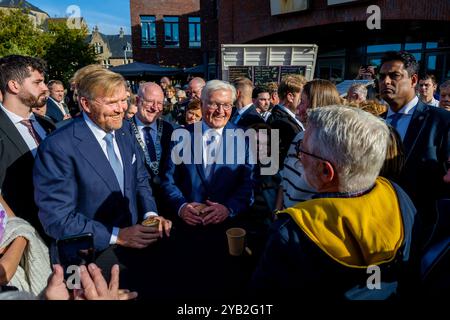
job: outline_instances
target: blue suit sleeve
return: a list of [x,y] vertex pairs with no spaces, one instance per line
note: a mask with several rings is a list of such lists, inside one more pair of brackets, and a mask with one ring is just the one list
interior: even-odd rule
[[[181,191],[177,186],[175,182],[175,177],[174,179],[176,169],[176,165],[171,158],[171,154],[169,154],[166,161],[165,172],[163,177],[161,186],[165,197],[166,197],[168,206],[173,214],[177,215],[179,209],[184,203],[188,202]],[[172,143],[170,148],[171,152],[175,144]]]
[[78,193],[77,180],[72,162],[77,160],[69,157],[55,140],[47,138],[40,146],[37,154],[33,174],[35,194],[35,201],[39,209],[39,218],[43,226],[46,233],[52,238],[57,239],[68,236],[84,233],[92,233],[94,236],[94,242],[96,249],[102,250],[108,247],[111,237],[112,227],[108,227],[97,221],[91,219],[81,212],[77,211],[77,203]]

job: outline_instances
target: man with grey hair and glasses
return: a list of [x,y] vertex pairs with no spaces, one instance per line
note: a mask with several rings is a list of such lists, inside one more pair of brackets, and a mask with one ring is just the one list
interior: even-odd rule
[[[274,226],[261,261],[253,276],[253,286],[260,294],[276,291],[279,295],[304,292],[309,297],[343,299],[386,299],[396,293],[399,271],[408,263],[415,212],[412,202],[400,187],[386,179],[378,176],[385,159],[389,130],[383,121],[368,113],[355,108],[339,106],[330,106],[310,110],[304,138],[297,143],[296,153],[304,167],[306,180],[318,192],[313,198],[278,213],[279,218]],[[381,275],[380,281],[368,279],[375,268]],[[371,286],[379,290],[369,290]]]
[[[230,225],[235,224],[235,217],[245,213],[253,201],[253,167],[248,158],[248,145],[240,143],[236,136],[230,138],[238,127],[229,121],[236,96],[236,89],[226,81],[210,80],[203,89],[201,96],[202,121],[175,130],[172,137],[173,142],[171,155],[166,164],[166,171],[161,185],[168,205],[167,210],[177,217],[173,220],[176,226],[179,243],[173,256],[180,260],[178,265],[183,265],[182,271],[177,267],[176,275],[181,275],[179,288],[186,288],[186,294],[199,295],[220,294],[225,285],[229,284],[226,266],[227,254],[225,231]],[[239,162],[239,154],[245,155],[245,163]],[[179,153],[182,161],[178,161],[176,157]]]

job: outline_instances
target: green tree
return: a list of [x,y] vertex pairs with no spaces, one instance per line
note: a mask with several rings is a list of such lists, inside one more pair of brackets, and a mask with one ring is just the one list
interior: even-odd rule
[[30,18],[26,9],[12,9],[9,11],[0,10],[0,56],[4,56],[12,54],[17,54],[42,57],[45,53],[45,50],[48,43],[49,37],[40,30],[35,28]]
[[0,57],[13,54],[25,55],[43,58],[48,63],[48,74],[50,79],[57,79],[62,81],[67,84],[72,75],[80,68],[90,64],[96,63],[96,56],[92,47],[86,40],[88,33],[87,27],[83,27],[79,29],[68,27],[66,19],[48,20],[45,27],[46,31],[42,30],[44,26],[35,27],[29,15],[29,10],[21,8],[8,11],[0,10]]
[[49,23],[48,27],[48,31],[51,35],[49,44],[43,57],[48,63],[48,72],[50,79],[57,79],[67,83],[74,73],[80,68],[90,64],[96,63],[96,55],[91,45],[87,43],[86,39],[88,32],[86,27],[78,29],[68,27],[64,19],[63,21]]

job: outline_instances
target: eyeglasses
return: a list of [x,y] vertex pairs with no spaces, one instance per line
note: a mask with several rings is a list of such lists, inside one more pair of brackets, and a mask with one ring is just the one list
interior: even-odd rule
[[221,107],[226,111],[230,110],[233,106],[232,104],[218,104],[214,102],[212,103],[208,103],[207,105],[209,109],[216,110],[220,107]]
[[154,100],[147,100],[143,98],[140,100],[143,106],[151,106],[156,105],[158,108],[162,108],[163,106],[163,102]]
[[333,164],[328,160],[324,158],[308,152],[304,151],[302,147],[303,140],[299,140],[296,145],[295,148],[297,156],[301,161],[301,154],[304,154],[320,160],[323,161],[330,163],[333,168],[334,168]]

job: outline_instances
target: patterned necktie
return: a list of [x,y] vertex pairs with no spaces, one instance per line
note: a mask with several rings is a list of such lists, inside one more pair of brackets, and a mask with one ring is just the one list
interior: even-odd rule
[[114,147],[114,135],[111,133],[107,133],[104,139],[106,141],[107,147],[107,153],[110,164],[114,172],[122,193],[124,192],[124,175],[122,166],[115,152]]
[[37,133],[32,125],[31,120],[27,119],[24,119],[19,122],[26,126],[30,134],[34,140],[38,147],[41,142],[42,141],[40,137]]
[[150,158],[152,162],[157,160],[156,152],[153,138],[152,137],[151,132],[152,128],[150,127],[145,127],[143,128],[144,132],[144,136],[145,142]]

